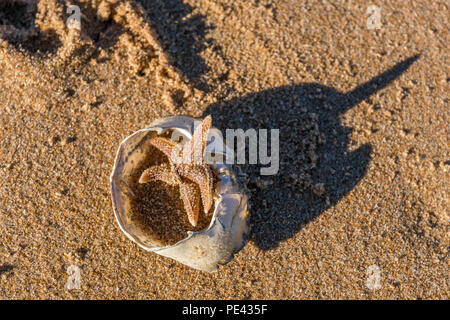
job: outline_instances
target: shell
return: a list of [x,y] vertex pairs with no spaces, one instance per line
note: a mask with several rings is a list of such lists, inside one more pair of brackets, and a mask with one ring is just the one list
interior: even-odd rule
[[[154,241],[151,234],[147,234],[130,220],[130,188],[127,183],[127,179],[133,170],[144,159],[149,145],[144,142],[155,134],[160,134],[167,130],[173,130],[191,140],[195,126],[202,121],[186,116],[174,116],[155,121],[149,127],[140,130],[129,136],[121,142],[117,153],[111,178],[111,190],[114,213],[120,228],[125,235],[144,249],[175,260],[196,269],[210,272],[217,270],[218,266],[230,262],[233,257],[245,244],[247,235],[249,231],[248,222],[249,218],[248,203],[248,196],[238,181],[233,166],[226,164],[212,164],[211,166],[218,176],[218,181],[215,187],[215,196],[214,210],[209,226],[201,232],[193,232],[189,231],[187,237],[173,245],[160,247]],[[211,127],[206,152],[212,152],[225,154],[223,140],[217,138],[222,136],[213,133],[217,128]],[[213,134],[215,139],[210,139]]]

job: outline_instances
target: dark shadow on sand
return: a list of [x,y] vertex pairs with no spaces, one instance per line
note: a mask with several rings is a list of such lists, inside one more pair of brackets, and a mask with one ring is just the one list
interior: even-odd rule
[[208,46],[214,45],[211,40],[206,38],[207,29],[212,27],[205,24],[203,16],[198,14],[192,14],[194,8],[180,0],[157,0],[153,1],[141,0],[137,0],[146,11],[149,23],[156,33],[163,49],[170,59],[172,64],[187,78],[194,87],[205,92],[211,91],[207,84],[202,78],[207,72],[208,68],[200,53]]
[[[313,220],[325,210],[333,206],[356,186],[365,174],[371,158],[371,146],[367,144],[350,153],[349,148],[349,140],[352,129],[342,126],[339,117],[348,110],[387,86],[409,68],[420,56],[416,55],[405,60],[378,76],[347,93],[340,92],[332,88],[315,83],[307,83],[270,89],[247,95],[243,97],[210,105],[205,112],[204,116],[211,114],[215,125],[225,133],[225,128],[260,129],[280,128],[280,168],[277,175],[269,176],[260,176],[260,166],[247,164],[244,169],[249,176],[249,188],[251,192],[251,240],[263,250],[269,250],[277,246],[280,242],[292,237],[305,225]],[[264,182],[272,183],[264,188]]]
[[37,9],[36,3],[25,4],[19,1],[10,1],[4,2],[0,1],[0,26],[1,30],[0,35],[5,40],[19,50],[29,52],[33,54],[44,54],[55,53],[56,51],[62,44],[55,31],[51,29],[44,31],[36,27],[34,22]]
[[[171,64],[179,70],[190,82],[197,89],[207,92],[211,90],[204,78],[209,69],[200,54],[208,46],[217,49],[220,47],[213,40],[206,37],[207,30],[213,26],[207,26],[202,15],[192,13],[194,9],[189,5],[180,0],[157,0],[153,1],[141,0],[136,0],[146,12],[147,22],[156,33],[163,49],[169,58]],[[43,31],[34,25],[37,8],[36,4],[26,5],[17,0],[17,2],[0,3],[0,28],[4,26],[18,30],[30,31],[31,36],[24,38],[5,36],[6,40],[17,48],[32,53],[55,53],[62,44],[55,30]],[[93,40],[94,47],[92,51],[88,46],[82,46],[74,55],[79,55],[88,50],[90,58],[97,58],[101,49],[108,49],[116,44],[121,34],[125,32],[125,27],[111,19],[105,20],[99,17],[96,10],[91,4],[77,0],[68,1],[64,0],[57,0],[63,7],[63,20],[67,21],[70,15],[67,11],[68,5],[75,5],[79,7],[81,12],[81,26],[83,34]],[[112,7],[118,6],[120,1]]]

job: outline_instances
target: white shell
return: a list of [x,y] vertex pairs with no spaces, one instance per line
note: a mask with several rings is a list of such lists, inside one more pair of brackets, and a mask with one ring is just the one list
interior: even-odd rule
[[[173,116],[155,121],[149,127],[140,130],[129,136],[121,142],[116,157],[111,179],[111,188],[113,207],[116,219],[121,229],[125,235],[144,249],[171,258],[191,267],[197,269],[210,272],[216,270],[220,264],[224,264],[232,260],[234,254],[244,246],[248,229],[248,197],[239,184],[231,165],[223,164],[215,164],[211,165],[219,177],[219,181],[216,185],[214,211],[209,227],[199,232],[189,232],[186,238],[170,246],[158,247],[152,239],[151,235],[146,234],[132,222],[129,215],[130,199],[128,195],[131,191],[125,181],[137,164],[144,158],[148,144],[143,143],[155,133],[159,134],[166,130],[174,130],[183,135],[188,139],[192,139],[193,129],[202,121],[186,116]],[[223,150],[224,143],[217,137],[222,135],[215,134],[213,141],[208,140],[207,152],[212,152],[226,154]],[[219,129],[210,128],[210,137],[214,131]]]

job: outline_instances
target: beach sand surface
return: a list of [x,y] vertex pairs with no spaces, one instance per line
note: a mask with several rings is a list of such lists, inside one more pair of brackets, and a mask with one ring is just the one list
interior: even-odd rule
[[[449,3],[445,1],[368,1],[170,0],[4,0],[0,1],[0,273],[0,299],[449,299],[449,202],[450,180],[449,115]],[[280,129],[280,167],[277,175],[260,176],[261,165],[245,165],[251,199],[250,240],[231,262],[212,274],[191,269],[174,261],[140,249],[121,232],[113,215],[109,178],[120,141],[159,118],[181,114],[199,117],[213,115],[213,125],[221,129]],[[81,14],[80,31],[72,18],[75,11],[67,11],[69,5],[79,6]],[[79,288],[71,282],[79,274]]]

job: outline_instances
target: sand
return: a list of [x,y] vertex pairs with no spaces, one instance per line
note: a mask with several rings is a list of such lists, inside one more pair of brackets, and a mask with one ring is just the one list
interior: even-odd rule
[[[368,1],[251,1],[177,0],[133,1],[97,0],[69,1],[82,9],[81,31],[66,27],[68,0],[5,0],[0,3],[0,275],[0,299],[449,299],[449,168],[450,164],[448,95],[449,89],[449,14],[448,1],[372,1],[381,8],[379,29],[369,29]],[[213,115],[213,125],[222,128],[280,129],[280,172],[274,176],[260,176],[258,165],[244,165],[251,197],[251,239],[230,264],[211,274],[193,270],[174,261],[140,249],[122,234],[115,221],[111,205],[109,177],[118,143],[128,135],[159,118],[178,114],[196,116]],[[80,289],[66,286],[74,265],[80,269]]]

